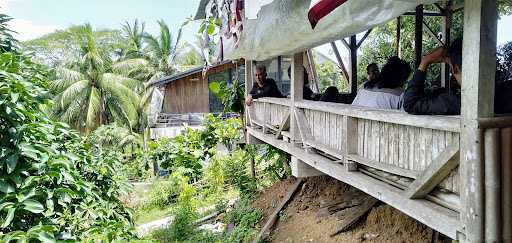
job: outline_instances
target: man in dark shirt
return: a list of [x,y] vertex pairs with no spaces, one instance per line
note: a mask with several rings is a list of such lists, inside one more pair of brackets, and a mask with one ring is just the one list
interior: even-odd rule
[[[429,54],[423,56],[420,64],[414,75],[413,79],[409,82],[407,88],[404,93],[403,102],[403,107],[405,111],[412,114],[441,115],[458,115],[461,111],[461,104],[460,87],[462,80],[462,39],[458,37],[447,50],[445,47],[439,47]],[[453,77],[457,81],[452,87],[451,91],[443,89],[432,93],[426,93],[425,88],[426,72],[430,64],[444,62],[449,64]],[[512,103],[508,99],[504,99],[504,96],[509,95],[512,90],[510,83],[497,80],[495,98],[495,113],[508,113],[512,112]]]
[[256,68],[256,81],[254,83],[249,95],[246,96],[245,101],[246,105],[251,106],[253,102],[253,99],[257,99],[263,97],[271,97],[282,98],[284,97],[279,90],[274,80],[270,78],[267,78],[266,67],[263,65],[258,65]]

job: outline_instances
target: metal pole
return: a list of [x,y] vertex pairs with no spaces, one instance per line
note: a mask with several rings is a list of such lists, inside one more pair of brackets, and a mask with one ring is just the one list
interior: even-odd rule
[[423,25],[423,5],[419,5],[416,7],[415,16],[415,43],[414,41],[415,47],[414,45],[415,51],[415,68],[418,68],[421,61],[422,55],[422,45]]
[[352,95],[356,95],[357,93],[357,63],[358,65],[357,58],[357,42],[356,35],[352,35],[350,38],[350,44],[349,42],[350,50],[350,63],[351,67],[350,80],[350,90]]

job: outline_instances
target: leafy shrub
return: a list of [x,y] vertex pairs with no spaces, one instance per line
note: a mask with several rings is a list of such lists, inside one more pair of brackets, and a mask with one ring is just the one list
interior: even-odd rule
[[118,172],[119,155],[99,150],[93,152],[90,146],[64,124],[51,121],[41,108],[48,103],[46,87],[46,73],[42,67],[34,64],[25,56],[15,53],[2,53],[0,59],[0,132],[0,242],[25,241],[81,240],[88,238],[101,238],[109,240],[129,239],[134,237],[131,212],[122,205],[118,197],[128,189],[128,185],[121,182],[121,176]]
[[144,209],[157,208],[164,208],[173,204],[177,202],[178,197],[182,192],[188,185],[188,178],[183,174],[187,171],[184,169],[178,169],[170,175],[169,179],[157,181],[153,183],[150,190],[148,200],[144,203],[143,207]]
[[224,220],[226,224],[233,223],[235,224],[235,228],[231,233],[226,236],[225,242],[249,242],[254,236],[257,232],[256,228],[255,230],[256,225],[263,215],[260,209],[254,209],[251,205],[251,197],[243,197],[240,202],[235,208],[235,209],[227,213]]

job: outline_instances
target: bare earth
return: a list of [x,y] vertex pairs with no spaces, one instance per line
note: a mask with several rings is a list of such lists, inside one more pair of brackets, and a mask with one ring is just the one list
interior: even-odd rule
[[[287,207],[285,211],[281,212],[281,217],[272,231],[269,240],[273,242],[378,242],[431,242],[432,230],[397,210],[382,203],[373,208],[368,215],[364,217],[348,231],[332,237],[329,236],[338,228],[340,221],[337,216],[316,217],[321,204],[329,203],[356,189],[327,176],[322,176],[307,179]],[[260,225],[265,224],[267,218],[274,210],[295,180],[293,178],[279,182],[262,192],[252,205],[263,210],[264,218],[260,221]]]

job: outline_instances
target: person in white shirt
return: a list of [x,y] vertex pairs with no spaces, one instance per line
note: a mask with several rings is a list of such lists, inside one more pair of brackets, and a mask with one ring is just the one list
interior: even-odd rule
[[383,67],[378,77],[374,79],[370,80],[363,84],[363,88],[358,91],[357,95],[351,105],[366,107],[385,109],[400,109],[404,84],[407,80],[412,71],[408,63],[395,56],[388,59],[387,63]]

